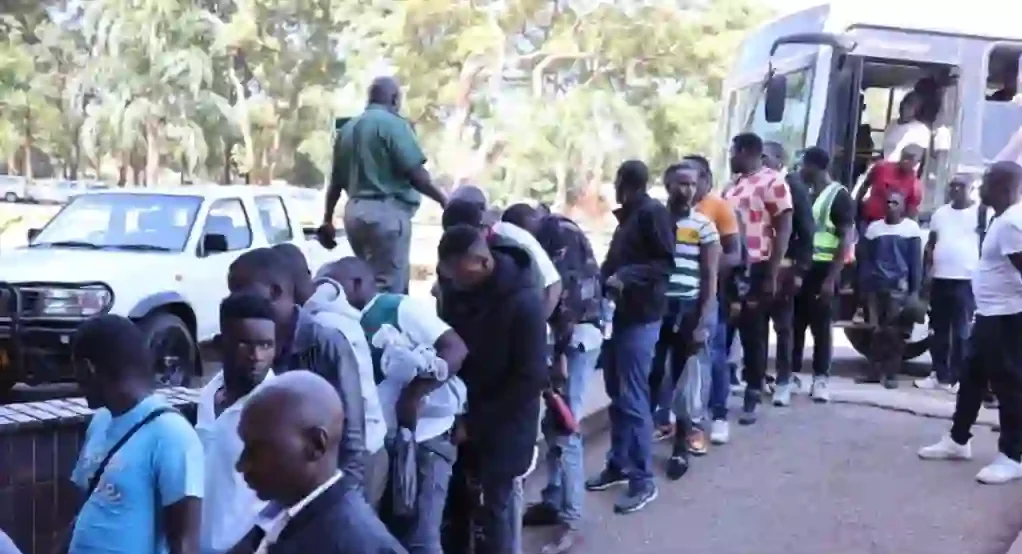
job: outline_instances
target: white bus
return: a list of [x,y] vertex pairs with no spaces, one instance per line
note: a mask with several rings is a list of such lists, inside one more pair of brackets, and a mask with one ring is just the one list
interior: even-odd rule
[[[834,177],[853,190],[871,162],[880,156],[885,126],[897,116],[899,101],[910,90],[926,91],[926,119],[933,133],[923,170],[924,195],[919,218],[924,225],[933,210],[944,202],[944,187],[952,175],[965,175],[976,181],[992,161],[1003,159],[1022,161],[1022,97],[1017,96],[1019,59],[1022,54],[1022,2],[983,0],[944,4],[919,0],[857,0],[814,6],[765,24],[745,40],[723,87],[722,111],[713,162],[720,175],[727,174],[727,153],[730,137],[751,130],[766,140],[780,142],[790,155],[815,144],[831,152]],[[866,334],[847,324],[855,305],[845,297],[839,319],[853,345],[861,352],[869,345]],[[928,325],[919,325],[906,352],[906,358],[915,358],[927,350]]]

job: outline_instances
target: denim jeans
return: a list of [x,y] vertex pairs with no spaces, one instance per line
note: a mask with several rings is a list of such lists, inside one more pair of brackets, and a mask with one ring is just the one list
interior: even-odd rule
[[719,306],[718,315],[718,320],[710,339],[709,352],[711,367],[710,391],[708,405],[713,420],[726,420],[728,413],[727,403],[730,395],[731,379],[731,373],[729,363],[730,346],[728,342],[729,332],[727,306],[723,303]]
[[957,382],[966,359],[966,352],[975,305],[970,280],[934,279],[932,283],[930,300],[931,312],[931,327],[933,332],[930,339],[933,370],[941,383],[952,384]]
[[389,529],[410,554],[443,554],[441,543],[441,525],[457,450],[451,442],[448,434],[417,444],[416,456],[418,487],[416,516],[404,518],[391,516],[385,517]]
[[[689,356],[689,337],[678,336],[674,329],[680,326],[684,332],[693,325],[699,309],[698,300],[679,300],[673,311],[664,322],[660,333],[655,364],[659,362],[664,368],[657,395],[657,406],[654,416],[654,423],[659,426],[670,425],[670,410],[673,408],[678,421],[687,429],[694,425],[700,425],[705,418],[711,378],[709,344],[705,344]],[[711,331],[710,340],[717,323],[718,309],[715,303],[711,310],[710,319],[706,323]]]
[[653,487],[652,460],[652,440],[653,426],[650,395],[649,376],[661,322],[656,321],[650,323],[623,325],[615,325],[613,337],[604,344],[608,351],[604,357],[603,373],[606,390],[611,403],[608,411],[611,425],[611,447],[607,457],[607,468],[618,471],[628,476],[631,491],[638,492]]
[[[578,433],[565,434],[557,431],[553,425],[553,415],[548,412],[543,427],[547,446],[546,459],[548,482],[542,493],[542,501],[558,511],[561,521],[575,529],[581,519],[585,492],[584,485],[584,464],[582,436]],[[577,418],[581,418],[586,385],[595,369],[600,349],[586,351],[572,351],[567,358],[568,379],[563,391],[570,410]]]

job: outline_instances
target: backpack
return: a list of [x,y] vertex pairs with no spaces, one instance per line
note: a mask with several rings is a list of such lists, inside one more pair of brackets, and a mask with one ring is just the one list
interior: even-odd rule
[[556,308],[552,319],[567,323],[593,323],[599,325],[601,318],[601,306],[602,294],[600,280],[600,268],[585,232],[572,220],[560,215],[550,215],[543,219],[536,234],[537,240],[551,258],[561,278],[562,284],[561,299]]

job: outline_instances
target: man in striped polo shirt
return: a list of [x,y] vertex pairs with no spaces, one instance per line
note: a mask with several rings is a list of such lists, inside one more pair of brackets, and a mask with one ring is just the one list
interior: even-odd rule
[[669,479],[678,479],[688,470],[688,453],[705,454],[707,447],[705,431],[701,427],[704,419],[709,391],[711,366],[707,344],[718,315],[716,295],[721,248],[719,234],[715,225],[708,217],[694,210],[692,206],[699,180],[700,168],[698,164],[687,160],[668,168],[663,179],[669,195],[668,207],[676,221],[674,267],[670,276],[667,293],[669,303],[668,314],[662,324],[655,365],[653,391],[660,391],[656,423],[670,425],[668,405],[672,403],[677,418],[672,455],[668,464],[667,474]]

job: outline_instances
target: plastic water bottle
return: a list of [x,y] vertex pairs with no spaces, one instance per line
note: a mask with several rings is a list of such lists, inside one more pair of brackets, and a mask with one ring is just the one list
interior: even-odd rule
[[611,299],[607,298],[603,300],[601,307],[601,317],[603,321],[603,335],[605,340],[611,339],[613,332],[613,319],[616,308],[616,303]]

